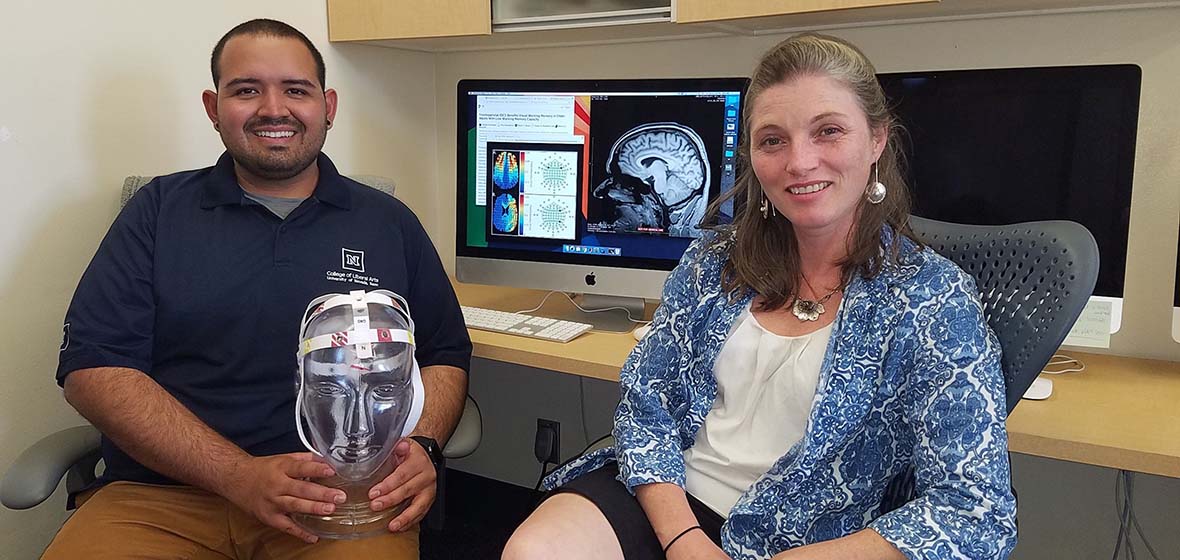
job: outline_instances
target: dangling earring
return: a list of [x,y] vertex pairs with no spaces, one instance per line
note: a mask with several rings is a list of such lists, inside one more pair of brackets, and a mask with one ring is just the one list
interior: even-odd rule
[[777,216],[777,210],[770,202],[763,191],[761,198],[760,212],[764,220],[771,216]]
[[873,164],[873,182],[869,184],[865,192],[865,195],[868,202],[875,205],[880,203],[885,199],[887,192],[886,186],[880,182],[878,173],[879,165],[876,163]]

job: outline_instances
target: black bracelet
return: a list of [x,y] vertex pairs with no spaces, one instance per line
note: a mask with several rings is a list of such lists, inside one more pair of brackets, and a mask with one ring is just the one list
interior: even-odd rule
[[664,555],[666,556],[668,551],[673,544],[682,537],[692,531],[701,529],[700,525],[694,525],[684,530],[675,537],[668,542],[663,548]]

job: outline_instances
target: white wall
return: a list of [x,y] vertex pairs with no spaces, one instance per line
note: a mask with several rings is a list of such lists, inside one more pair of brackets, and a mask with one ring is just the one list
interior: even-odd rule
[[[1111,353],[1180,360],[1180,345],[1170,339],[1171,304],[1180,210],[1180,114],[1173,99],[1180,88],[1180,8],[1120,12],[994,19],[826,30],[859,44],[882,72],[915,70],[1116,63],[1141,64],[1143,79],[1130,235],[1123,329],[1112,338]],[[786,35],[673,41],[588,47],[441,54],[436,70],[439,111],[438,154],[449,154],[453,149],[455,83],[463,78],[578,78],[748,75],[760,54]],[[584,443],[582,425],[587,422],[591,440],[606,431],[617,394],[597,381],[581,387],[575,378],[478,359],[474,365],[471,392],[481,401],[485,422],[484,443],[474,455],[455,463],[464,470],[527,486],[535,484],[538,466],[530,451],[537,416],[561,421],[564,457],[577,452]],[[1113,492],[1115,470],[1018,455],[1013,460],[1014,483],[1019,493],[1021,540],[1013,559],[1100,559],[1111,555],[1117,530]],[[1163,558],[1175,558],[1180,546],[1177,528],[1180,480],[1140,475],[1137,515]],[[438,157],[438,213],[433,218],[443,232],[454,231],[454,160]],[[454,255],[454,235],[435,239],[447,257]],[[587,416],[579,415],[579,394],[586,393]]]
[[[3,3],[0,27],[0,194],[6,201],[0,209],[0,310],[0,356],[6,356],[0,374],[0,471],[5,471],[20,450],[53,430],[82,422],[64,402],[53,379],[64,311],[78,279],[115,214],[123,176],[131,174],[156,174],[211,165],[223,149],[200,105],[200,92],[210,87],[209,54],[216,40],[233,25],[255,17],[279,18],[301,29],[319,46],[327,61],[327,84],[340,92],[340,111],[325,150],[345,173],[386,175],[397,180],[400,197],[421,214],[436,213],[431,187],[435,182],[433,62],[429,55],[368,47],[331,45],[327,41],[326,5],[322,0],[165,2],[145,0],[110,2],[46,2],[10,0]],[[35,558],[61,522],[64,502],[61,494],[34,510],[17,513],[0,508],[0,558]]]

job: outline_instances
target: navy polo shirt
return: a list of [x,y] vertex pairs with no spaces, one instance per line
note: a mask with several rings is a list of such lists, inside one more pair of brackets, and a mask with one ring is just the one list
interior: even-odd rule
[[[295,430],[294,407],[299,323],[307,305],[316,296],[353,290],[388,289],[407,298],[415,325],[419,366],[446,365],[468,370],[472,348],[455,295],[436,252],[416,216],[398,200],[340,175],[325,154],[318,157],[319,181],[313,194],[283,220],[244,197],[228,154],[223,154],[214,167],[155,178],[134,196],[116,219],[82,278],[68,310],[57,376],[60,385],[73,370],[97,367],[126,367],[143,371],[212,428],[254,456],[304,451]],[[103,481],[126,480],[154,483],[173,482],[141,465],[104,437],[103,454],[107,468]]]

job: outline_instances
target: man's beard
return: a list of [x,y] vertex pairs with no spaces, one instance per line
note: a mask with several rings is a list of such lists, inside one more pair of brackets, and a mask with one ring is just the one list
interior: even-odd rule
[[230,154],[237,164],[254,176],[269,180],[285,180],[296,176],[316,161],[320,150],[311,150],[297,152],[289,151],[270,151],[261,154],[253,153],[236,153],[231,150]]
[[[268,148],[250,149],[235,148],[228,142],[223,141],[234,161],[247,172],[262,179],[279,181],[289,179],[301,173],[316,161],[326,138],[326,129],[319,138],[311,138],[307,136],[308,130],[300,123],[294,123],[302,139],[308,141],[280,150],[273,150]],[[288,121],[281,124],[293,124]]]

